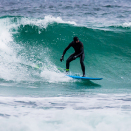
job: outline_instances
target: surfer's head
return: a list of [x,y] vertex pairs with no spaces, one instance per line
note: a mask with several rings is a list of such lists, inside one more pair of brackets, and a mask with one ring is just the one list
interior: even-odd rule
[[75,36],[73,39],[75,43],[78,43],[79,42],[79,38]]

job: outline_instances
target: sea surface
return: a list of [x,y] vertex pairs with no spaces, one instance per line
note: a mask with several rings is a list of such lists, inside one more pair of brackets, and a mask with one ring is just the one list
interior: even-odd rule
[[[0,131],[131,131],[131,0],[0,0]],[[86,76],[91,77],[102,77],[104,80],[96,81],[76,80],[65,76],[65,71],[66,59],[75,51],[71,47],[66,53],[63,62],[60,62],[61,55],[68,44],[72,41],[74,36],[78,36],[80,41],[84,44]],[[82,75],[79,57],[70,63],[70,75]]]

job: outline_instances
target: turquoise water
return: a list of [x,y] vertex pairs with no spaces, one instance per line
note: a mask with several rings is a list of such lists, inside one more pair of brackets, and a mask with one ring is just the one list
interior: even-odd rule
[[[21,1],[11,0],[9,1],[2,1],[0,5],[0,71],[0,130],[3,131],[44,131],[42,130],[51,131],[49,130],[82,131],[86,130],[93,131],[106,131],[110,130],[115,131],[129,131],[131,128],[130,124],[131,118],[131,79],[130,81],[131,75],[131,36],[130,1],[117,0],[103,1],[99,0],[89,1],[77,1],[70,0],[62,1],[55,0],[45,1],[40,0],[36,1],[29,0],[27,1]],[[84,43],[85,58],[84,62],[86,67],[86,76],[93,77],[101,77],[104,79],[100,81],[88,81],[76,80],[65,76],[65,72],[59,69],[65,69],[66,60],[70,54],[74,52],[73,48],[69,49],[65,55],[64,62],[60,63],[60,58],[66,46],[72,41],[74,36],[78,36],[80,40]],[[75,75],[82,75],[79,59],[78,57],[76,60],[70,63],[70,74]]]

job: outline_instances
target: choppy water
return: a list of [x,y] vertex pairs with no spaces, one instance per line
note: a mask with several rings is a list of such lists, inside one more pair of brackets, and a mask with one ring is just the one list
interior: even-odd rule
[[[42,0],[34,1],[33,0],[23,1],[12,0],[8,1],[0,1],[0,83],[0,130],[3,131],[41,131],[45,130],[48,131],[52,130],[79,131],[89,130],[90,131],[106,131],[110,130],[115,131],[129,131],[131,128],[130,124],[131,118],[131,36],[131,3],[129,0],[123,1],[125,0],[84,0],[80,1],[66,0],[52,0],[46,1]],[[66,77],[63,71],[59,70],[59,68],[65,68],[66,60],[71,53],[73,53],[73,49],[68,50],[62,63],[60,62],[60,58],[64,49],[72,40],[74,36],[78,36],[80,40],[84,43],[85,56],[86,76],[93,77],[103,77],[103,81],[88,81],[76,80]],[[79,60],[79,58],[70,63],[70,73],[82,75]]]

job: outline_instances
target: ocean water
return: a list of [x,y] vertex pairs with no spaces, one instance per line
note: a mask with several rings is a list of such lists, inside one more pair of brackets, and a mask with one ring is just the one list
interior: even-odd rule
[[[131,131],[131,0],[36,0],[0,0],[0,131],[82,131]],[[60,62],[60,58],[66,46],[72,41],[74,36],[78,36],[84,45],[85,57],[86,76],[93,77],[102,77],[104,80],[96,81],[87,81],[77,80],[67,77],[64,72],[66,61],[70,54],[74,52],[72,48],[67,51],[63,62]],[[82,75],[79,59],[78,57],[76,60],[70,63],[70,74],[75,75]]]

